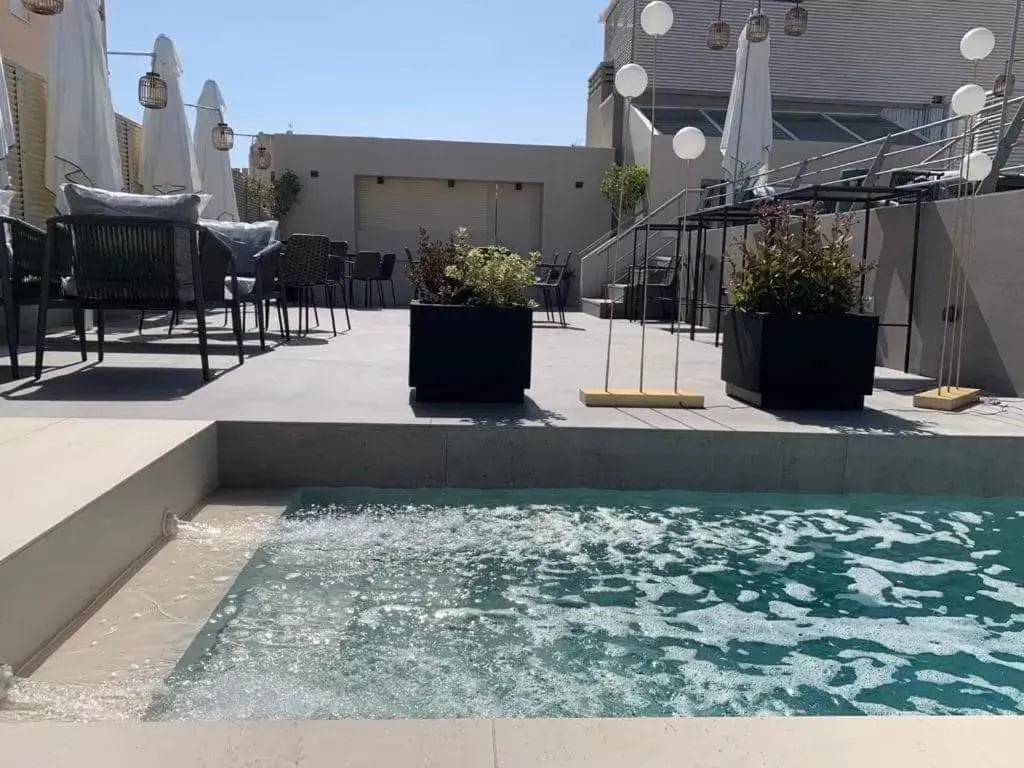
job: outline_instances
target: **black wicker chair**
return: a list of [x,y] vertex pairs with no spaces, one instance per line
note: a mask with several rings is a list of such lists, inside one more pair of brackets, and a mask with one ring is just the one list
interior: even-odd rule
[[229,300],[236,294],[242,306],[242,330],[244,334],[246,325],[247,307],[252,304],[255,310],[261,352],[266,350],[266,331],[269,326],[271,302],[276,302],[280,336],[285,341],[290,340],[287,297],[284,291],[280,291],[276,282],[279,271],[283,244],[276,240],[253,257],[252,274],[239,275],[234,279],[229,275],[224,280],[225,298]]
[[325,297],[330,305],[335,306],[337,293],[340,292],[345,312],[347,328],[351,331],[351,324],[349,312],[349,298],[346,289],[346,283],[350,268],[349,251],[349,243],[345,241],[332,241],[330,247],[330,259],[328,269]]
[[[12,378],[20,378],[18,351],[21,326],[20,318],[22,306],[39,306],[43,264],[46,256],[46,232],[19,220],[9,217],[0,217],[0,306],[2,306]],[[69,273],[66,264],[62,270],[59,264],[50,279],[50,288],[47,299],[50,307],[60,307],[64,305],[61,277]],[[83,362],[87,358],[84,319],[84,310],[74,309],[75,326],[80,342]]]
[[104,357],[104,311],[122,310],[170,312],[195,311],[197,322],[203,379],[211,381],[205,311],[211,306],[229,305],[232,312],[239,362],[245,362],[237,289],[229,300],[225,296],[225,281],[237,282],[232,254],[229,248],[198,225],[169,222],[165,220],[122,218],[107,216],[64,216],[48,220],[47,252],[42,271],[40,304],[36,343],[36,379],[42,375],[45,347],[46,316],[53,273],[61,265],[70,265],[69,274],[62,282],[65,301],[77,310],[94,310],[96,314],[99,361]]
[[567,268],[572,256],[572,251],[568,252],[564,260],[560,259],[559,253],[556,251],[551,263],[542,263],[537,265],[541,273],[538,277],[534,287],[540,292],[549,322],[556,322],[556,312],[559,324],[564,328],[567,324],[564,311],[565,303],[565,298],[563,294],[563,286],[567,281]]
[[[647,279],[646,290],[648,300],[653,299],[659,303],[661,320],[667,319],[676,312],[675,301],[676,262],[674,256],[655,256],[648,257],[646,277],[642,266],[638,266],[631,275],[630,282],[633,309],[632,318],[647,322],[648,308],[643,306],[645,294],[644,280]],[[668,312],[663,308],[667,301],[673,303]]]
[[[284,247],[279,270],[279,288],[285,296],[292,291],[297,298],[299,310],[299,333],[302,334],[303,309],[305,316],[305,334],[310,333],[309,312],[313,302],[315,288],[324,287],[330,313],[333,335],[337,335],[336,323],[334,313],[333,293],[327,290],[330,261],[331,241],[325,236],[302,234],[290,235]],[[346,319],[348,316],[348,309],[346,304]]]
[[382,307],[386,307],[386,301],[383,289],[383,283],[389,283],[392,295],[393,305],[397,306],[397,302],[393,276],[397,258],[395,253],[386,253],[381,258],[377,275],[368,281],[372,295],[372,285],[376,283],[378,295],[380,299]]
[[372,252],[364,251],[358,253],[354,259],[349,277],[350,293],[353,289],[354,282],[363,282],[364,307],[371,307],[373,303],[372,293],[370,289],[371,283],[380,276],[382,258],[380,252]]

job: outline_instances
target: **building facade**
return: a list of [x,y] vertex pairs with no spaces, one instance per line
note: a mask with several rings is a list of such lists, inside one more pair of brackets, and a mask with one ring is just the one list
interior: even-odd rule
[[[948,98],[961,85],[975,79],[971,65],[959,56],[959,39],[970,27],[985,26],[996,32],[997,46],[991,57],[979,63],[977,81],[988,85],[1006,63],[1016,0],[845,0],[841,1],[811,0],[803,4],[810,17],[806,35],[792,38],[782,34],[784,15],[794,4],[789,0],[763,0],[762,10],[771,18],[772,74],[773,93],[778,99],[869,107],[920,108]],[[707,25],[718,18],[719,0],[667,0],[676,13],[674,27],[659,45],[658,88],[695,94],[721,95],[729,92],[733,78],[737,37],[752,6],[751,0],[722,0],[722,17],[731,27],[730,45],[722,51],[711,51],[706,44]],[[640,29],[639,16],[646,0],[612,0],[605,13],[605,59],[617,67],[634,60],[653,71],[653,40]]]
[[[785,15],[795,4],[790,0],[763,0],[762,9],[771,20],[771,71],[776,142],[771,164],[789,163],[818,155],[824,148],[835,149],[878,139],[894,132],[924,126],[947,117],[950,97],[959,86],[972,81],[988,87],[1006,64],[1016,0],[845,0],[841,2],[809,0],[801,5],[810,15],[805,35],[793,38],[782,33]],[[647,0],[612,0],[600,18],[606,31],[602,62],[591,77],[588,106],[588,145],[614,147],[620,160],[636,162],[636,138],[629,135],[630,121],[613,89],[614,71],[631,60],[645,66],[657,87],[657,110],[651,108],[650,91],[637,101],[636,109],[666,137],[685,124],[700,127],[709,138],[709,154],[716,155],[735,70],[737,41],[752,5],[750,0],[670,0],[676,23],[659,45],[656,67],[654,40],[644,33],[638,19]],[[987,26],[995,32],[997,43],[994,53],[975,68],[959,54],[959,38],[973,26]],[[707,26],[718,19],[721,5],[721,19],[731,27],[729,44],[722,50],[711,50],[707,43]],[[723,176],[715,159],[704,158],[702,175]],[[924,129],[918,135],[922,142],[941,138]]]
[[[303,184],[298,203],[282,224],[284,232],[314,232],[348,242],[352,251],[374,251],[397,254],[400,263],[406,261],[406,247],[415,255],[421,228],[428,230],[432,239],[446,239],[456,228],[467,228],[475,244],[500,244],[522,253],[540,250],[548,257],[578,253],[608,230],[611,215],[600,194],[601,177],[614,158],[611,149],[310,135],[288,133],[262,137],[274,163],[266,175],[295,172]],[[398,302],[408,301],[411,296],[403,265],[395,273]],[[571,269],[578,268],[578,258],[570,262]]]
[[[12,204],[12,214],[40,227],[54,211],[52,193],[45,188],[46,85],[49,59],[49,32],[54,19],[28,13],[21,0],[0,0],[0,54],[3,58],[5,76],[15,125],[15,144],[8,162],[12,188],[18,193]],[[116,121],[125,189],[134,189],[138,172],[141,129],[137,123],[117,114]],[[101,16],[105,22],[105,4],[100,2]]]
[[0,0],[0,49],[5,60],[13,62],[40,76],[45,76],[48,54],[47,38],[50,18],[33,15],[26,10],[21,0]]

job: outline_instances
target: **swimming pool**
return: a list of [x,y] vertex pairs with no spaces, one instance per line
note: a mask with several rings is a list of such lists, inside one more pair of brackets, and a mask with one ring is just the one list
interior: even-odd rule
[[717,715],[971,714],[1024,712],[1024,502],[1014,501],[566,491],[462,492],[354,490],[332,494],[309,493],[273,530],[190,648],[149,713],[151,720],[509,716],[546,717]]

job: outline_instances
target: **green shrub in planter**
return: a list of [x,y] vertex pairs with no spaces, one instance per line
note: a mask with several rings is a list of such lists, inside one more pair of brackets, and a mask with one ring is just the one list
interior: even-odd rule
[[859,299],[861,279],[875,267],[853,257],[850,250],[851,216],[837,215],[827,230],[815,209],[796,217],[789,204],[763,203],[759,209],[759,230],[753,241],[739,244],[740,259],[732,259],[731,308],[724,321],[722,373],[729,395],[761,407],[783,409],[859,409],[873,388],[879,318],[860,312]]
[[526,293],[536,282],[534,269],[540,254],[522,256],[502,246],[472,247],[467,231],[460,228],[446,240],[432,241],[424,229],[420,235],[419,259],[410,269],[410,278],[419,300],[411,305],[411,325],[409,383],[416,391],[416,401],[451,402],[522,402],[524,390],[530,387],[532,362],[532,319],[535,303]]

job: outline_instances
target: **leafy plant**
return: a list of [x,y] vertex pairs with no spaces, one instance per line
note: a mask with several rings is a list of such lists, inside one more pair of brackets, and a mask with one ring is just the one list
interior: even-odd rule
[[472,249],[453,264],[447,267],[446,274],[466,290],[468,303],[494,307],[532,307],[536,304],[526,296],[526,290],[536,283],[535,267],[541,255],[533,252],[526,258],[502,246],[491,246]]
[[409,277],[417,296],[424,302],[442,304],[469,304],[500,307],[529,307],[534,304],[526,296],[526,289],[535,284],[534,268],[539,258],[539,253],[523,257],[501,246],[473,247],[467,229],[456,229],[446,240],[431,240],[428,230],[420,228],[418,249],[419,259],[409,267]]
[[289,168],[272,181],[272,213],[279,221],[283,220],[298,202],[303,186],[297,174]]
[[650,181],[650,171],[646,166],[633,164],[628,165],[614,164],[607,169],[602,178],[600,189],[602,195],[615,211],[617,216],[621,217],[628,212],[632,213],[645,197],[647,193]]
[[731,295],[736,309],[759,312],[785,312],[815,314],[845,313],[857,306],[861,277],[873,270],[876,265],[853,260],[850,250],[852,216],[838,214],[827,231],[814,208],[807,210],[802,217],[795,217],[791,205],[767,201],[758,207],[760,229],[752,242],[742,241],[739,245],[741,260],[730,259],[732,270]]
[[468,230],[461,228],[452,232],[446,240],[436,240],[432,241],[428,230],[421,228],[419,232],[418,259],[409,265],[408,275],[416,296],[425,302],[442,304],[461,303],[456,300],[460,291],[460,287],[453,277],[448,276],[448,268],[458,263],[471,250],[471,245]]

